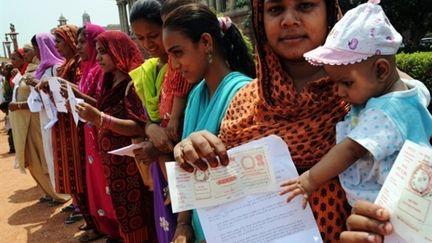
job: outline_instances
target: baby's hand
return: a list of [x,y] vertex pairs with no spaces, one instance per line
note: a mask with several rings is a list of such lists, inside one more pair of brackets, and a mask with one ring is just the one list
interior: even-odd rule
[[304,173],[298,177],[293,179],[288,180],[282,183],[281,186],[283,190],[278,194],[281,195],[286,195],[284,194],[291,193],[288,195],[287,202],[293,201],[291,200],[295,198],[295,197],[299,195],[303,195],[302,207],[305,209],[311,192],[313,192],[316,188],[317,187],[311,179],[309,175],[309,170]]

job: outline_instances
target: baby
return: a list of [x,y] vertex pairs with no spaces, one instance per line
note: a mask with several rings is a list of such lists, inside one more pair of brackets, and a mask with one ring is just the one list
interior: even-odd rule
[[281,195],[289,193],[288,202],[298,195],[303,194],[303,207],[306,206],[308,196],[322,184],[338,175],[351,205],[360,199],[374,202],[381,187],[392,166],[395,159],[405,140],[410,140],[416,143],[429,144],[429,140],[432,134],[432,118],[427,109],[430,99],[429,91],[422,83],[416,80],[401,80],[396,67],[395,55],[402,41],[402,36],[394,29],[379,4],[380,0],[371,0],[347,12],[345,16],[337,23],[329,34],[324,45],[304,54],[306,60],[315,65],[323,65],[329,77],[338,84],[338,94],[345,100],[351,104],[351,111],[346,115],[345,119],[337,124],[336,129],[337,144],[315,165],[297,178],[285,182],[281,185],[282,189]]

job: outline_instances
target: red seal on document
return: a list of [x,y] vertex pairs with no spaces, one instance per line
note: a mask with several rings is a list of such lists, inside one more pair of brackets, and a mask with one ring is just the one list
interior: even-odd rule
[[199,182],[203,182],[208,180],[210,175],[210,171],[209,170],[203,171],[197,168],[196,168],[194,172],[194,176],[195,180]]
[[432,188],[432,167],[430,166],[426,163],[422,163],[416,167],[413,172],[411,176],[409,184],[410,184],[410,188],[415,192],[421,196],[423,196],[427,195],[431,192]]

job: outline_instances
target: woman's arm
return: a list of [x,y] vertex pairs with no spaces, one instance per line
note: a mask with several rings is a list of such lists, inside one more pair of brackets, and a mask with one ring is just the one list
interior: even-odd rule
[[77,86],[72,86],[72,89],[76,97],[79,98],[83,99],[85,102],[95,107],[97,102],[96,99],[92,97],[87,95],[79,90]]
[[13,111],[11,112],[18,110],[29,110],[29,108],[27,102],[10,102],[8,107],[10,111]]
[[166,132],[166,129],[160,126],[159,124],[151,122],[148,122],[145,127],[145,133],[146,135],[156,148],[160,151],[166,153],[171,153],[173,150],[174,145],[173,144],[169,138]]
[[190,211],[184,211],[186,212],[181,212],[178,214],[177,221],[177,226],[173,238],[172,242],[177,243],[190,243],[195,241],[195,237],[194,232],[192,226],[192,212]]
[[180,131],[181,121],[184,111],[186,105],[187,97],[175,96],[174,95],[173,106],[171,112],[170,120],[169,121],[166,130],[166,132],[169,138],[173,141],[178,142],[180,139]]
[[121,119],[105,114],[94,107],[87,103],[81,103],[76,105],[76,109],[80,117],[97,126],[112,130],[113,131],[124,136],[135,137],[145,137],[145,132],[143,126],[136,122],[132,120],[128,119]]
[[58,78],[59,81],[61,85],[61,90],[62,94],[65,94],[64,97],[67,98],[67,84],[69,84],[71,86],[72,90],[74,93],[75,97],[83,99],[85,102],[93,106],[96,106],[96,99],[92,97],[85,94],[79,90],[77,85],[66,80],[61,78]]

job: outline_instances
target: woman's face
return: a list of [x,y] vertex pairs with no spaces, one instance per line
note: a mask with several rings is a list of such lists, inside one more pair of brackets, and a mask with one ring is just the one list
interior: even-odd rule
[[197,83],[203,79],[206,71],[208,67],[208,63],[206,49],[207,48],[202,39],[197,43],[193,43],[191,39],[179,31],[172,31],[164,29],[163,33],[163,37],[164,45],[172,63],[172,67],[180,71],[185,79],[190,83],[193,84]]
[[29,63],[32,62],[33,58],[34,58],[35,54],[33,49],[24,48],[24,61]]
[[275,53],[284,59],[296,61],[304,60],[303,54],[317,47],[323,43],[327,35],[327,17],[325,0],[264,0],[264,27],[268,43]]
[[166,53],[163,45],[162,36],[162,26],[156,23],[140,19],[131,23],[131,26],[138,40],[138,42],[151,56],[156,57],[162,57],[166,55]]
[[105,73],[109,73],[113,72],[116,68],[116,67],[112,59],[105,49],[101,46],[99,42],[96,42],[96,53],[97,51],[96,59],[99,64]]
[[11,62],[14,68],[21,68],[21,67],[25,62],[23,58],[22,58],[16,51],[11,54]]
[[35,56],[40,60],[41,60],[40,51],[38,47],[33,45],[34,51]]
[[77,52],[79,56],[80,56],[82,60],[87,60],[89,57],[88,52],[87,39],[86,41],[85,31],[81,31],[79,35],[78,34],[77,43]]
[[55,37],[55,46],[57,50],[63,57],[67,58],[71,56],[72,56],[73,51],[66,42],[61,36],[56,34]]

